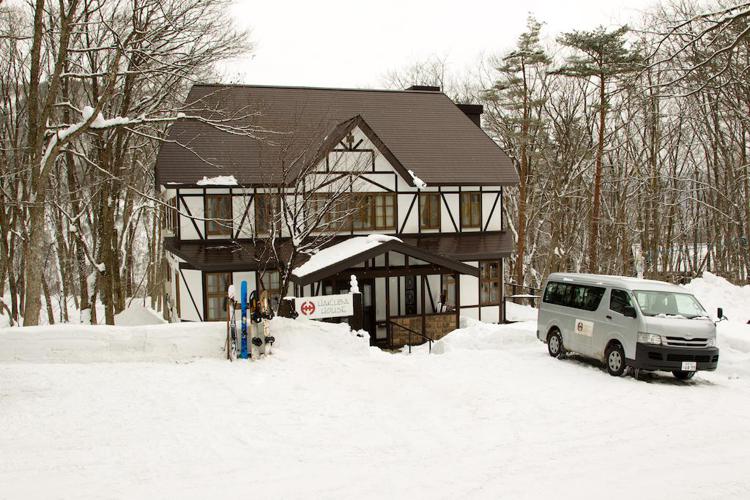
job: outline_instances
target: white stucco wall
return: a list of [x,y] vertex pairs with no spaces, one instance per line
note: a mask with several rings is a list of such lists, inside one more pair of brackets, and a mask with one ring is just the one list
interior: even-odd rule
[[[181,269],[180,298],[181,319],[191,321],[201,321],[203,317],[203,291],[202,274],[200,270]],[[193,299],[191,301],[191,293]]]
[[[501,201],[496,193],[482,193],[482,228],[488,231],[495,231],[501,229]],[[497,202],[494,208],[494,213],[492,209],[497,199]]]

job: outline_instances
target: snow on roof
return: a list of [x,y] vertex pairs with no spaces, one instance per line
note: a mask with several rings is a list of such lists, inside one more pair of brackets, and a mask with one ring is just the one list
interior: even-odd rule
[[228,176],[217,176],[209,178],[205,176],[200,180],[197,181],[197,185],[203,186],[208,185],[223,185],[221,186],[230,185],[239,185],[233,174]]
[[414,186],[418,188],[419,189],[423,189],[427,187],[427,184],[420,178],[411,170],[408,170],[408,172],[412,178]]
[[402,242],[396,237],[379,234],[372,234],[367,236],[350,238],[342,242],[323,249],[312,255],[308,261],[293,270],[293,274],[298,277],[302,277],[359,254],[390,241]]

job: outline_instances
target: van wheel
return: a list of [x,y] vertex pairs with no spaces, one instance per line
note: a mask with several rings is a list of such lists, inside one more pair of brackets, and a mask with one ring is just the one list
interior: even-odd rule
[[561,358],[564,353],[563,341],[559,331],[557,329],[553,329],[549,334],[547,340],[548,351],[550,356],[557,358]]
[[672,372],[675,378],[679,379],[680,380],[688,380],[692,378],[695,374],[695,371],[684,371],[676,370]]
[[625,356],[624,351],[622,347],[617,341],[608,346],[605,352],[605,359],[608,373],[612,376],[621,377],[626,369]]

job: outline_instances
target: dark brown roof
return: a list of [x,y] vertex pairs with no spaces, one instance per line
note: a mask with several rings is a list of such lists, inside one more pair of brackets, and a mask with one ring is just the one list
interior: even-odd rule
[[[487,260],[508,257],[514,248],[511,234],[504,232],[483,233],[444,234],[437,236],[404,236],[400,237],[404,243],[422,252],[457,261]],[[256,244],[249,242],[212,243],[203,240],[187,241],[180,241],[174,238],[165,238],[165,248],[197,269],[208,271],[238,271],[256,269],[259,260],[268,253],[263,251],[263,241]],[[331,240],[332,245],[351,236],[341,236]],[[296,265],[304,263],[302,259]]]
[[428,184],[459,185],[510,185],[518,183],[517,172],[508,156],[443,93],[431,91],[400,91],[248,86],[195,85],[187,97],[185,111],[186,116],[224,117],[225,123],[252,127],[259,140],[219,130],[199,120],[180,120],[171,127],[167,141],[161,147],[156,165],[157,184],[193,184],[204,176],[234,175],[241,184],[261,184],[278,181],[269,179],[302,150],[315,152],[350,120],[359,117],[390,152],[400,171],[411,170]]

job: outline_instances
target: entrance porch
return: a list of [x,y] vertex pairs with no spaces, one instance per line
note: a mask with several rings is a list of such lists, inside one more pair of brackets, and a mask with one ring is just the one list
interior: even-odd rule
[[478,276],[478,268],[406,244],[395,238],[377,241],[370,237],[356,237],[320,251],[305,264],[295,269],[292,276],[298,296],[326,295],[349,292],[351,275],[356,276],[362,296],[364,327],[370,335],[371,344],[383,348],[395,349],[408,345],[417,345],[437,340],[458,327],[460,319],[461,276]]

